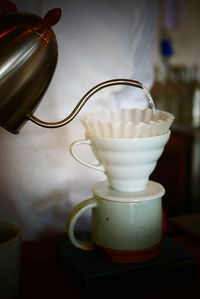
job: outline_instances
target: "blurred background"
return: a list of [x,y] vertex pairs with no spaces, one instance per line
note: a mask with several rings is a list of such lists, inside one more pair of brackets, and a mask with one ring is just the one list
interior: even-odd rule
[[[174,114],[175,120],[172,129],[172,138],[165,153],[166,157],[162,157],[163,161],[163,172],[161,181],[168,186],[165,204],[168,215],[179,215],[186,213],[198,213],[200,210],[200,191],[198,185],[200,181],[200,92],[200,53],[199,32],[200,24],[198,14],[200,7],[199,1],[161,1],[159,23],[159,42],[156,55],[155,66],[155,79],[151,91],[156,107],[159,109],[168,111]],[[161,173],[153,173],[156,177],[161,176]],[[170,168],[169,172],[164,171],[168,168]]]
[[[53,28],[57,38],[59,52],[57,68],[52,81],[35,115],[46,121],[56,121],[64,118],[72,109],[78,101],[91,87],[103,81],[115,78],[127,78],[141,81],[151,92],[157,109],[165,110],[174,114],[175,120],[172,129],[172,136],[151,178],[163,184],[166,190],[163,202],[167,217],[171,218],[186,215],[200,214],[200,191],[198,185],[200,181],[200,41],[199,37],[200,21],[199,17],[200,5],[199,0],[156,0],[152,1],[142,0],[121,0],[83,1],[79,0],[69,1],[38,0],[32,1],[15,0],[18,10],[37,14],[43,17],[50,8],[58,7],[62,8],[62,18]],[[91,190],[94,184],[105,177],[79,164],[69,155],[68,146],[73,140],[84,138],[84,132],[78,118],[63,128],[50,130],[39,127],[29,122],[18,136],[13,135],[0,128],[1,143],[0,152],[0,186],[1,190],[0,211],[0,219],[15,223],[22,227],[24,239],[39,239],[64,232],[64,224],[69,211],[79,202],[91,196]],[[97,95],[81,112],[109,108],[147,107],[145,96],[132,88],[124,88],[118,86]],[[79,226],[86,229],[90,224],[86,214]]]

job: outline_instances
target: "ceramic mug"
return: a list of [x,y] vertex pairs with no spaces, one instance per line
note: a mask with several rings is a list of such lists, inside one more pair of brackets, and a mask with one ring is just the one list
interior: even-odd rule
[[[104,172],[107,177],[109,184],[115,189],[124,192],[134,192],[144,190],[148,181],[150,175],[156,166],[158,158],[159,159],[170,136],[170,130],[166,134],[158,136],[139,138],[109,138],[89,137],[84,140],[78,140],[73,142],[70,146],[70,153],[76,160],[86,166],[96,170]],[[83,160],[78,153],[77,147],[84,144],[91,146],[93,152],[99,163],[95,164],[90,163]]]
[[20,266],[21,244],[21,238],[22,234],[20,228],[13,224],[5,222],[0,222],[0,298],[5,299],[10,299],[15,298],[17,294],[19,289],[20,277]]
[[[84,250],[88,250],[95,249],[109,259],[115,262],[129,263],[132,262],[143,262],[154,258],[159,252],[162,235],[162,204],[161,200],[164,193],[164,189],[160,184],[150,181],[147,184],[146,190],[135,194],[119,192],[111,188],[106,180],[99,183],[94,187],[93,192],[94,196],[90,199],[85,200],[76,206],[71,212],[66,223],[66,227],[70,241],[74,246]],[[75,237],[75,225],[80,216],[88,210],[92,210],[91,238],[91,242],[83,242]]]

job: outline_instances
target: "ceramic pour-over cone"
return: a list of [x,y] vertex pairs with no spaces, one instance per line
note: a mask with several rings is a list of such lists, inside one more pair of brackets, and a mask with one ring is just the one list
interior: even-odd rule
[[[145,189],[150,175],[156,166],[157,161],[160,157],[169,138],[170,134],[170,127],[174,119],[173,115],[167,112],[156,110],[152,99],[148,91],[142,86],[149,100],[149,103],[152,109],[132,109],[106,110],[88,113],[82,116],[81,120],[86,130],[86,140],[79,140],[72,143],[70,149],[72,156],[81,163],[91,168],[104,172],[111,187],[119,191],[126,192],[137,192]],[[90,163],[79,157],[76,151],[76,146],[87,143],[91,145],[93,152],[99,163],[98,164]]]
[[[86,130],[87,141],[78,141],[72,144],[71,151],[73,157],[81,163],[91,168],[104,172],[110,185],[115,189],[124,192],[135,192],[144,190],[148,181],[149,177],[155,168],[158,161],[170,136],[170,127],[174,119],[173,115],[167,112],[156,110],[156,116],[152,109],[146,109],[133,109],[107,110],[92,112],[82,116],[81,120]],[[89,143],[95,156],[100,163],[97,165],[84,161],[78,157],[75,147],[81,144]]]
[[[88,136],[88,138],[83,140],[78,140],[72,143],[70,147],[70,152],[75,159],[86,166],[96,170],[104,172],[111,187],[119,191],[126,192],[135,192],[144,190],[148,181],[150,175],[156,166],[158,160],[161,155],[170,136],[170,130],[165,134],[157,136],[136,138],[112,138],[92,137]],[[83,157],[80,158],[76,147],[86,144],[90,145],[95,156],[99,163],[98,164],[90,163],[88,162],[87,157],[83,161]]]

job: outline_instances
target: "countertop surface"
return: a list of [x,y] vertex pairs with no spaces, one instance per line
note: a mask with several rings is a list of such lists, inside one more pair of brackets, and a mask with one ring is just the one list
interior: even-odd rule
[[[28,299],[53,298],[96,298],[100,297],[103,286],[97,288],[91,292],[85,292],[79,287],[78,283],[72,274],[70,268],[64,270],[58,262],[57,259],[57,247],[59,240],[64,237],[59,235],[59,237],[35,241],[24,241],[22,244],[22,263],[21,286],[18,298],[20,299],[24,298]],[[127,295],[131,288],[134,295],[135,294],[134,298],[199,298],[200,294],[200,240],[185,230],[176,223],[175,225],[170,221],[168,221],[166,237],[192,254],[194,258],[194,273],[190,274],[185,270],[185,279],[181,280],[177,277],[175,282],[171,284],[170,274],[165,277],[165,281],[162,285],[158,285],[157,281],[153,280],[150,273],[149,278],[153,281],[151,289],[145,289],[146,284],[145,281],[141,282],[141,288],[137,289],[137,294],[134,286],[134,282],[129,282],[127,286]],[[121,291],[126,299],[126,289],[121,290]],[[116,295],[113,289],[112,295],[113,299]],[[104,298],[107,298],[108,294],[104,294]],[[112,298],[109,294],[108,298]]]

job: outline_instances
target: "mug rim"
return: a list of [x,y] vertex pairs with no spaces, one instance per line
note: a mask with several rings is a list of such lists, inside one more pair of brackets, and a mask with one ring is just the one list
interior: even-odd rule
[[103,140],[112,141],[112,142],[116,140],[119,141],[126,141],[124,142],[131,140],[131,141],[136,140],[149,140],[155,138],[163,137],[167,136],[166,137],[170,135],[171,134],[171,130],[169,129],[165,134],[152,136],[146,137],[139,137],[123,138],[119,137],[121,138],[116,137],[110,138],[112,137],[105,137],[91,136],[86,133],[85,135],[86,139],[95,140]]
[[12,223],[4,221],[0,221],[0,227],[3,224],[4,225],[8,228],[13,229],[11,230],[15,231],[15,235],[7,240],[2,242],[2,244],[0,241],[0,247],[2,247],[11,243],[12,243],[18,239],[22,236],[22,231],[20,227]]

